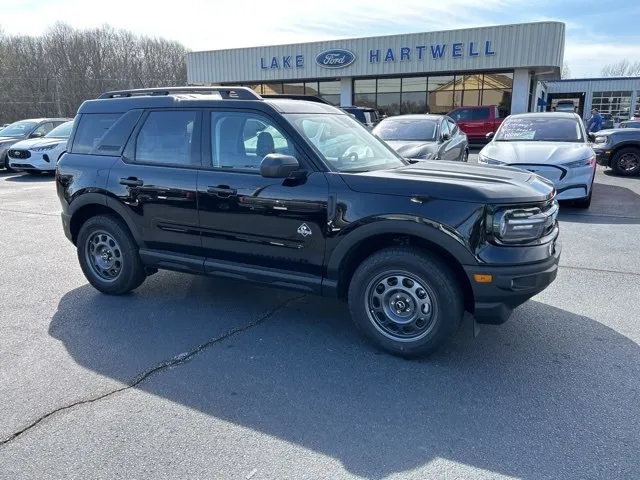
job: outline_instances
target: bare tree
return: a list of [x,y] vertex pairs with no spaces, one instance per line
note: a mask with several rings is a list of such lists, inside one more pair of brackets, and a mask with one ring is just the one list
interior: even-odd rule
[[179,43],[160,38],[139,36],[127,31],[115,29],[107,25],[92,29],[75,29],[65,23],[55,23],[42,36],[5,35],[0,27],[0,125],[25,118],[47,116],[73,116],[82,102],[95,97],[106,90],[160,86],[186,85],[186,48]]
[[626,59],[621,60],[621,61],[604,66],[601,71],[601,75],[604,77],[613,77],[636,76],[640,76],[640,61],[630,62]]
[[571,73],[568,62],[564,61],[563,66],[561,72],[561,79],[567,79],[571,78]]

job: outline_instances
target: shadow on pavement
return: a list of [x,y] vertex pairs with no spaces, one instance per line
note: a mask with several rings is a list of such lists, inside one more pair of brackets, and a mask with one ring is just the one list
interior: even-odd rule
[[54,180],[55,176],[51,173],[37,173],[33,174],[17,172],[13,174],[15,176],[7,176],[5,181],[10,182],[21,182],[26,183],[45,182],[49,182]]
[[602,171],[604,175],[614,178],[618,179],[622,179],[627,180],[625,179],[634,180],[640,180],[640,175],[626,176],[617,175],[612,169],[606,169]]
[[[421,361],[407,361],[379,353],[363,343],[351,323],[343,303],[304,296],[259,326],[215,345],[187,363],[162,373],[138,385],[139,389],[218,418],[282,439],[340,460],[348,471],[372,480],[415,469],[441,458],[489,471],[526,479],[555,478],[628,478],[637,468],[638,397],[637,380],[640,374],[640,349],[636,343],[594,320],[532,300],[517,310],[509,323],[499,327],[486,327],[475,341],[466,327],[439,353]],[[50,325],[49,334],[62,342],[78,364],[125,383],[142,371],[185,351],[184,346],[218,327],[217,316],[234,305],[248,303],[256,295],[279,295],[276,290],[246,288],[233,283],[201,278],[181,299],[150,288],[126,297],[104,297],[86,285],[64,295]]]
[[640,224],[640,195],[629,188],[613,185],[595,182],[594,186],[592,202],[589,209],[583,209],[574,207],[569,203],[561,203],[559,217],[560,220],[578,223],[607,224]]

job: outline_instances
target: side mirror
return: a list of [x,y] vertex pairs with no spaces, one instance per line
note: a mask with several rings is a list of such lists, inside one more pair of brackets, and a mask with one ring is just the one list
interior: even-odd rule
[[44,137],[44,134],[41,132],[33,132],[30,136],[30,138],[40,138]]
[[448,133],[443,133],[442,135],[442,139],[443,141],[447,141],[451,139],[451,135]]
[[491,140],[494,136],[494,132],[488,132],[485,136],[487,140]]
[[268,178],[286,178],[299,169],[299,163],[295,157],[288,155],[273,153],[265,156],[260,165],[260,172],[263,177]]
[[595,142],[595,138],[596,138],[595,134],[592,132],[588,132],[587,135],[588,139],[592,142]]

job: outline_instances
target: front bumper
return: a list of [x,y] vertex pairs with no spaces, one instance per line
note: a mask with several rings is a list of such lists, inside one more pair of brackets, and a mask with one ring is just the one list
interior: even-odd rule
[[596,163],[601,166],[610,167],[612,152],[610,149],[597,149],[593,148],[596,154]]
[[[475,301],[475,316],[478,323],[489,324],[501,324],[507,321],[514,309],[545,289],[554,281],[557,275],[559,261],[561,254],[561,244],[553,241],[550,245],[551,255],[547,260],[533,264],[503,267],[485,266],[464,267],[472,287]],[[474,275],[491,275],[492,281],[487,283],[479,283],[475,280]]]
[[55,171],[56,163],[52,162],[47,151],[43,154],[31,153],[31,156],[27,158],[16,158],[8,156],[8,163],[11,168],[17,171]]

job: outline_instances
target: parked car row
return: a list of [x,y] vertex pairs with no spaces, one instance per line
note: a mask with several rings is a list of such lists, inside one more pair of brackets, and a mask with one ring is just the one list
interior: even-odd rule
[[56,165],[61,155],[64,151],[73,125],[73,120],[69,118],[40,118],[38,119],[28,119],[15,122],[0,129],[0,167],[14,171],[25,171],[31,173],[37,173],[45,171],[55,171]]

